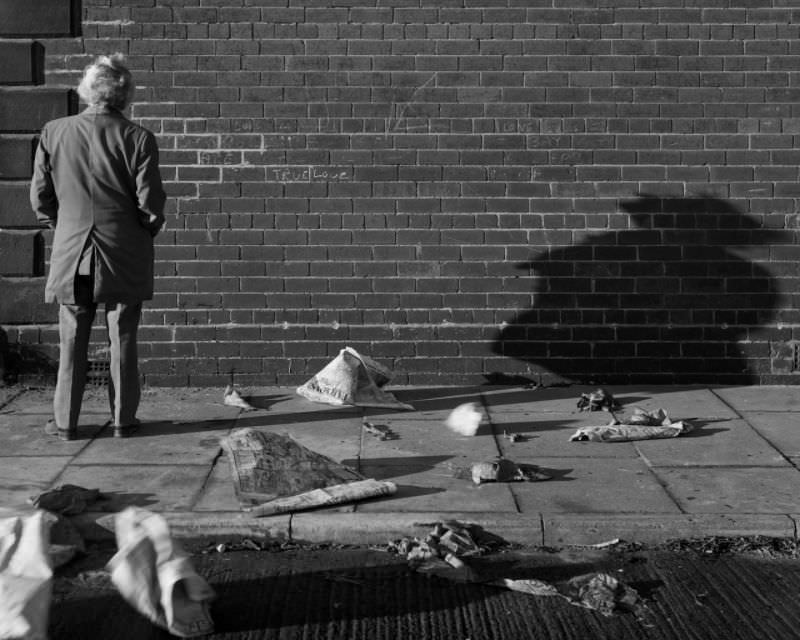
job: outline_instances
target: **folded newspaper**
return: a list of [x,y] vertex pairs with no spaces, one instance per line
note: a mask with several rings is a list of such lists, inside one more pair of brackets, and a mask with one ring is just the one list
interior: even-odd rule
[[672,421],[663,409],[648,412],[641,409],[635,408],[633,415],[623,420],[615,420],[611,424],[600,426],[593,426],[580,428],[570,437],[570,441],[615,442],[622,442],[638,440],[673,438],[692,431],[692,425],[685,421]]
[[365,407],[390,408],[408,410],[413,410],[412,406],[397,400],[394,395],[380,388],[391,379],[392,375],[389,370],[373,360],[359,353],[351,347],[346,347],[339,352],[336,358],[304,384],[297,388],[297,393],[310,401],[338,405],[351,405]]
[[369,479],[317,489],[291,496],[276,499],[253,507],[249,510],[252,515],[260,517],[346,503],[376,497],[391,495],[397,492],[397,486],[392,482]]

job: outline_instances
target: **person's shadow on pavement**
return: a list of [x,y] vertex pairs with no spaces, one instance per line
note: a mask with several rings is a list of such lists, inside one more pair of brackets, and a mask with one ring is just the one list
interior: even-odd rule
[[[713,197],[664,198],[645,196],[621,204],[630,217],[628,226],[592,236],[577,245],[552,248],[517,266],[536,278],[532,308],[508,320],[493,343],[493,352],[528,363],[528,372],[572,382],[599,383],[752,383],[758,374],[748,356],[770,357],[757,351],[759,345],[744,346],[744,342],[773,316],[777,294],[773,276],[750,256],[768,260],[768,244],[787,243],[784,230],[762,228],[760,221],[737,210],[731,203]],[[742,348],[755,350],[745,355]]]

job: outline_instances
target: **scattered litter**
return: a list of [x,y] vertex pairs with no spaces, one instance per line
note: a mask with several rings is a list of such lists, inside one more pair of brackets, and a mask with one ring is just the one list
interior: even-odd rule
[[117,590],[111,579],[111,575],[108,571],[100,570],[92,570],[82,572],[69,580],[72,586],[85,590],[102,591]]
[[453,431],[464,436],[474,436],[477,432],[484,416],[482,411],[479,410],[476,402],[470,402],[458,406],[452,410],[445,421],[446,426]]
[[620,408],[619,404],[611,394],[603,388],[599,388],[588,394],[582,394],[578,400],[577,406],[580,411],[605,411],[612,412]]
[[524,441],[524,436],[520,435],[522,434],[514,433],[508,434],[504,429],[503,437],[512,443],[521,442],[519,441]]
[[574,605],[597,611],[605,616],[610,616],[617,612],[635,612],[644,606],[636,590],[628,586],[607,573],[594,573],[575,577],[567,581],[550,584],[542,581],[531,579],[515,580],[506,578],[490,583],[516,591],[536,596],[561,596]]
[[363,427],[365,431],[383,441],[388,440],[397,439],[397,435],[391,431],[391,429],[386,425],[378,424],[374,424],[365,420],[363,423]]
[[604,549],[612,547],[621,544],[623,541],[619,538],[615,538],[610,540],[590,545],[585,545],[594,549]]
[[225,543],[221,543],[216,545],[215,549],[217,553],[225,553],[228,549],[227,545]]
[[636,408],[633,414],[622,422],[616,419],[607,425],[580,428],[570,437],[570,441],[617,442],[652,439],[673,438],[691,431],[693,426],[685,421],[672,422],[666,412],[662,409],[649,412]]
[[111,579],[124,599],[154,624],[179,637],[194,637],[211,633],[214,629],[209,609],[209,602],[214,596],[214,592],[205,580],[196,573],[186,552],[171,538],[166,520],[161,516],[136,507],[130,507],[116,515],[115,530],[119,550],[109,561],[107,567],[111,574]]
[[394,482],[369,479],[325,487],[286,497],[278,498],[272,500],[247,509],[253,516],[260,517],[292,512],[325,506],[329,506],[395,494],[398,488]]
[[390,371],[370,358],[360,354],[350,347],[346,347],[339,352],[338,356],[310,379],[296,390],[298,394],[313,402],[320,402],[339,406],[346,405],[413,410],[411,405],[400,402],[390,393],[381,388],[393,377]]
[[479,555],[507,546],[507,542],[501,537],[486,531],[482,527],[472,524],[462,524],[456,521],[438,522],[424,539],[414,538],[405,538],[387,543],[387,551],[406,556],[407,560],[413,565],[419,562],[433,558],[444,558],[447,554],[452,554],[458,558]]
[[44,514],[40,511],[24,513],[0,513],[0,639],[24,638],[34,640],[47,637],[49,610],[52,591],[52,571],[48,555],[48,528]]
[[106,498],[96,489],[88,489],[70,484],[63,484],[28,500],[36,508],[67,516],[72,516],[85,512],[97,501]]
[[258,409],[252,405],[231,385],[229,385],[225,388],[223,401],[224,405],[236,407],[246,411],[253,411]]
[[311,490],[365,479],[363,475],[348,467],[303,446],[288,436],[249,428],[234,429],[228,436],[220,440],[229,460],[236,494],[243,508],[267,502],[280,497],[291,496]]
[[472,465],[471,470],[471,476],[474,483],[479,485],[484,482],[505,482],[528,481],[538,481],[551,479],[551,476],[543,472],[541,468],[535,465],[518,464],[499,456],[496,460],[485,462],[479,462]]
[[248,538],[244,538],[240,543],[242,548],[258,551],[262,550],[262,547],[252,540]]

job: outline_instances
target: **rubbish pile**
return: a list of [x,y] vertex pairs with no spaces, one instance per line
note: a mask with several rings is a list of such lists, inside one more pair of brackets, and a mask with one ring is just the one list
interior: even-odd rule
[[539,597],[562,597],[573,605],[593,610],[607,616],[620,612],[640,612],[645,606],[637,591],[608,573],[598,572],[582,574],[563,581],[549,582],[533,579],[482,577],[480,568],[475,568],[470,564],[472,559],[503,548],[508,545],[502,538],[493,535],[474,525],[466,525],[456,522],[439,522],[425,538],[405,538],[389,543],[386,550],[406,557],[409,567],[416,571],[458,581],[494,586]]

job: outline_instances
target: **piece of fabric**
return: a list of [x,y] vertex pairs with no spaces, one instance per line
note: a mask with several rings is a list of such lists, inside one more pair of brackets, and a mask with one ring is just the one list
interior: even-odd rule
[[115,516],[115,533],[119,551],[109,560],[107,567],[111,574],[111,579],[124,599],[150,621],[178,637],[194,637],[212,633],[214,628],[208,605],[215,594],[204,578],[197,574],[188,555],[176,541],[171,538],[167,522],[162,516],[136,507],[129,507]]
[[48,554],[49,526],[45,521],[44,512],[12,513],[0,509],[0,640],[46,640],[52,587],[52,569]]
[[159,171],[157,143],[153,134],[128,120],[117,110],[100,107],[88,107],[83,113],[48,122],[43,128],[36,154],[30,192],[31,204],[39,221],[55,229],[44,300],[64,304],[75,304],[74,280],[87,244],[91,245],[94,265],[92,290],[94,302],[116,302],[133,303],[151,299],[153,294],[153,238],[164,223],[163,211],[166,198]]

